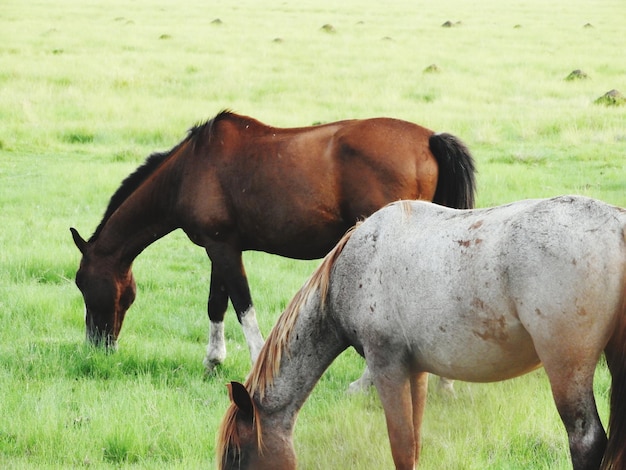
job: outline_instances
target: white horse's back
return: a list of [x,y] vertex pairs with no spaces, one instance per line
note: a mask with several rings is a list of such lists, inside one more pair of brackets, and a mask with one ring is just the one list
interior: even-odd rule
[[394,361],[409,361],[412,368],[466,381],[495,381],[517,376],[535,368],[548,358],[544,351],[560,341],[596,351],[591,357],[596,361],[607,343],[615,312],[620,307],[626,252],[624,242],[625,212],[594,200],[577,197],[562,197],[548,200],[528,200],[490,209],[457,211],[424,202],[400,202],[387,207],[368,219],[350,239],[335,267],[330,298],[331,311],[342,312],[337,316],[351,342],[363,352],[370,366],[383,368]]

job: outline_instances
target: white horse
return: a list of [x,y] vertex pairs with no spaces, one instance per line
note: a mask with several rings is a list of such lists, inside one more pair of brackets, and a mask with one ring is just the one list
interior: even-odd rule
[[[383,208],[343,238],[291,302],[272,331],[246,383],[230,383],[231,403],[220,429],[218,441],[218,466],[223,469],[293,469],[297,465],[291,437],[298,412],[327,366],[346,348],[352,345],[365,359],[384,408],[393,458],[397,469],[414,469],[420,453],[420,429],[425,403],[428,372],[463,381],[496,382],[521,375],[544,365],[556,405],[567,431],[573,469],[626,469],[626,211],[592,199],[568,196],[545,200],[528,200],[494,208],[478,210],[454,210],[423,202],[399,202]],[[608,439],[598,416],[592,386],[595,366],[604,351],[612,377],[611,408]]]

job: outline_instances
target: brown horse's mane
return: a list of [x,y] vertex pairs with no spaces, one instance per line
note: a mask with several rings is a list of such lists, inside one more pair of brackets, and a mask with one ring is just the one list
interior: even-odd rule
[[94,242],[98,237],[109,219],[118,208],[171,156],[175,154],[185,143],[191,143],[193,147],[204,137],[210,139],[214,129],[214,124],[219,121],[230,117],[237,116],[229,110],[222,110],[213,118],[201,124],[198,124],[189,129],[186,138],[168,151],[155,153],[151,154],[136,170],[123,180],[120,186],[113,195],[110,200],[106,210],[100,223],[88,242]]
[[[266,390],[273,385],[274,378],[279,372],[283,353],[287,352],[289,342],[301,310],[314,293],[319,293],[320,300],[319,309],[323,311],[327,297],[332,268],[355,229],[362,223],[358,222],[355,226],[348,230],[332,251],[325,257],[321,264],[292,299],[270,333],[244,385],[252,397],[257,393],[262,400]],[[218,462],[222,465],[231,446],[237,453],[240,448],[240,437],[237,431],[236,420],[238,410],[235,404],[231,403],[224,417],[218,433],[217,449],[220,453]],[[255,406],[254,419],[256,425],[257,445],[261,453],[263,447],[261,426],[259,421],[257,408]]]

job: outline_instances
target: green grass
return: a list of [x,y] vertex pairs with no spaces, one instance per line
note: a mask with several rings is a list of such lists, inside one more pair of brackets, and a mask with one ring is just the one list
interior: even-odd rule
[[[244,379],[249,368],[247,347],[232,311],[227,316],[228,359],[214,377],[204,378],[201,364],[207,335],[206,302],[211,267],[202,251],[177,232],[151,246],[134,264],[139,296],[126,319],[117,354],[107,354],[84,346],[83,302],[72,281],[80,258],[67,229],[75,225],[86,237],[94,230],[114,189],[150,153],[173,147],[189,128],[227,107],[278,126],[298,126],[352,117],[394,116],[460,136],[472,150],[478,164],[478,206],[489,206],[526,198],[578,192],[626,207],[626,106],[601,106],[593,102],[612,88],[626,93],[623,35],[622,5],[618,0],[488,1],[478,4],[452,0],[440,2],[304,1],[293,3],[184,1],[176,3],[154,0],[93,2],[4,0],[0,14],[0,414],[0,468],[213,468],[215,432],[227,405],[226,381]],[[456,400],[438,396],[432,386],[426,413],[421,469],[569,469],[568,443],[542,370],[527,376],[499,384],[456,384]],[[344,394],[349,382],[359,377],[364,362],[351,350],[333,364],[301,411],[295,435],[301,469],[392,467],[382,410],[374,392],[355,397]],[[262,331],[267,334],[284,306],[318,263],[294,261],[257,253],[246,253],[245,261]],[[609,377],[604,364],[597,371],[596,394],[602,418],[607,422]],[[584,70],[588,80],[565,80],[574,69]],[[423,73],[433,63],[438,73]],[[447,20],[459,25],[441,28]]]

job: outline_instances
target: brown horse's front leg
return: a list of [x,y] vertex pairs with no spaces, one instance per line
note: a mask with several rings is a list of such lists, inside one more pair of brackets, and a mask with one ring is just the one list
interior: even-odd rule
[[229,297],[244,331],[252,362],[256,361],[264,342],[257,323],[255,310],[252,301],[249,287],[242,260],[242,253],[229,244],[221,244],[206,250],[212,262],[211,291],[209,298],[208,311],[211,322],[210,342],[207,351],[207,357],[204,363],[209,371],[209,364],[214,366],[223,360],[226,354],[223,327],[223,319]]
[[206,355],[203,363],[206,373],[210,374],[217,366],[223,362],[226,356],[226,349],[224,329],[224,318],[228,303],[228,295],[226,288],[217,274],[215,269],[212,269],[209,295],[207,308],[210,324],[209,341],[207,347]]

